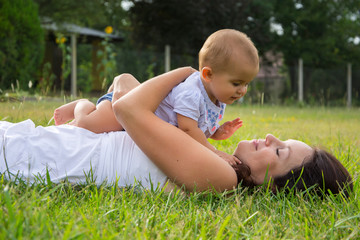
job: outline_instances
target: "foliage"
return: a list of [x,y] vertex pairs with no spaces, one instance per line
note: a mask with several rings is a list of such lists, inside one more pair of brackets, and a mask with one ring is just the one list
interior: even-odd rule
[[92,89],[92,85],[93,79],[91,74],[92,70],[92,65],[90,61],[87,61],[83,62],[79,62],[78,72],[77,79],[77,87],[80,93],[89,93]]
[[85,2],[84,1],[62,0],[63,1],[49,0],[34,0],[39,7],[39,12],[40,16],[45,17],[50,17],[54,22],[59,23],[71,23],[94,28],[98,29],[102,29],[109,25],[112,26],[116,26],[117,30],[121,29],[124,24],[126,24],[126,16],[125,12],[121,6],[122,0],[89,0]]
[[[50,18],[52,22],[57,23],[59,27],[64,23],[70,23],[97,29],[104,29],[107,34],[113,33],[123,35],[120,30],[125,29],[128,24],[126,13],[122,7],[122,0],[88,0],[85,5],[83,1],[78,1],[66,0],[62,1],[44,0],[34,0],[38,5],[42,21],[46,21]],[[97,56],[101,58],[100,65],[94,67],[98,70],[105,85],[109,83],[117,72],[118,65],[115,61],[115,56],[117,51],[109,39],[104,39],[101,43],[102,49],[96,52]],[[78,79],[77,83],[79,92],[89,92],[93,86],[92,81],[91,54],[91,50],[80,40],[78,43]],[[70,67],[70,49],[67,42],[58,41],[57,43],[63,54],[62,62],[61,89],[68,89],[66,86],[68,82],[67,76],[69,75]],[[88,52],[81,51],[86,48]],[[59,38],[67,36],[63,35]]]
[[6,0],[0,0],[0,83],[0,87],[4,89],[9,88],[11,84],[18,80],[21,88],[25,88],[30,80],[34,82],[38,81],[36,79],[43,56],[44,41],[43,40],[44,36],[40,24],[36,6],[32,0],[14,0],[10,1]]
[[308,0],[299,2],[285,1],[276,1],[273,21],[282,25],[283,31],[277,38],[277,43],[278,49],[282,51],[286,62],[295,61],[299,58],[303,58],[305,64],[310,63],[316,67],[332,66],[340,63],[359,60],[358,53],[356,58],[352,58],[350,52],[354,50],[360,51],[359,47],[356,47],[353,43],[349,41],[351,37],[355,37],[360,27],[359,22],[360,14],[358,10],[360,6],[360,2],[351,0],[339,1],[325,0],[327,1],[317,0]]
[[[345,88],[343,74],[332,75],[332,71],[322,71],[322,75],[310,69],[330,69],[335,67],[346,73],[346,62],[358,63],[360,59],[360,45],[354,42],[360,31],[360,1],[356,0],[335,1],[329,0],[283,1],[276,0],[266,1],[257,0],[253,1],[244,0],[214,1],[194,1],[156,0],[152,1],[142,0],[132,0],[133,5],[130,9],[130,19],[134,41],[146,49],[153,47],[158,51],[163,51],[165,44],[170,44],[172,48],[172,53],[182,54],[186,53],[196,58],[199,49],[208,35],[221,28],[235,28],[248,34],[255,43],[263,60],[262,65],[272,64],[265,54],[269,52],[280,53],[284,59],[284,63],[289,71],[285,91],[287,97],[295,96],[297,91],[297,61],[301,57],[307,70],[304,74],[305,84],[305,100],[309,100],[314,96],[318,99],[320,95],[335,99],[342,99],[345,92],[339,93]],[[322,91],[316,86],[321,86],[325,93],[316,93]],[[360,91],[355,85],[355,93]]]
[[47,0],[33,0],[37,4],[39,8],[39,15],[43,17],[51,17],[51,19],[58,23],[65,22],[84,25],[91,25],[97,22],[101,21],[103,16],[98,11],[102,9],[100,1],[94,0],[87,1],[86,4],[82,1],[62,0],[63,1]]
[[[346,0],[342,1],[324,0],[288,1],[275,0],[274,3],[273,23],[281,25],[282,31],[276,36],[275,46],[277,50],[283,53],[284,59],[286,65],[296,67],[299,58],[303,59],[304,65],[313,68],[330,68],[336,66],[345,66],[347,62],[351,62],[355,63],[360,61],[360,45],[353,44],[350,40],[358,35],[360,28],[360,13],[358,10],[360,7],[360,1]],[[291,81],[291,89],[294,93],[296,89],[296,81],[295,70],[290,73]],[[308,72],[304,79],[312,79],[311,72]],[[337,84],[342,80],[339,78]]]
[[[262,188],[252,192],[241,188],[231,195],[220,194],[196,193],[184,195],[178,192],[166,193],[162,191],[146,191],[139,188],[119,188],[115,186],[97,186],[89,179],[88,184],[74,185],[67,183],[52,184],[45,178],[34,184],[19,181],[13,182],[0,178],[0,239],[26,239],[30,238],[51,239],[268,239],[358,239],[360,222],[359,175],[360,143],[358,137],[360,126],[358,119],[359,109],[355,108],[350,111],[338,108],[282,108],[271,106],[243,106],[233,105],[226,108],[225,121],[239,116],[244,120],[244,124],[233,137],[225,141],[211,141],[219,149],[231,153],[238,140],[242,139],[263,138],[268,131],[283,139],[296,138],[311,144],[326,146],[348,169],[354,178],[354,192],[349,199],[331,195],[322,199],[316,196],[294,195],[286,195],[282,192],[275,195]],[[0,118],[7,116],[7,120],[16,122],[31,117],[37,124],[46,125],[56,107],[62,103],[56,102],[16,102],[0,103]]]
[[132,43],[128,40],[125,40],[122,44],[117,46],[117,53],[116,57],[117,69],[119,73],[126,73],[124,72],[130,73],[136,77],[139,82],[144,82],[151,77],[149,76],[158,75],[164,72],[164,60],[163,62],[164,57],[163,53],[159,52],[151,51],[142,51],[134,47]]
[[[97,67],[100,72],[100,78],[101,76],[103,80],[102,83],[102,89],[105,90],[111,84],[114,77],[114,76],[118,75],[115,68],[116,68],[116,59],[115,61],[116,53],[113,46],[113,45],[108,37],[106,37],[100,43],[101,47],[102,48],[97,51],[97,56],[101,59],[100,63]],[[113,30],[111,26],[107,26],[104,31],[108,34],[111,34]]]
[[64,94],[65,82],[71,72],[71,48],[67,43],[66,45],[67,39],[62,33],[57,33],[56,36],[56,43],[60,49],[62,54],[61,53],[62,58],[61,67],[60,86],[61,94],[62,96]]
[[56,77],[53,73],[51,67],[51,63],[48,62],[43,65],[43,69],[42,71],[40,80],[37,86],[38,90],[39,90],[41,95],[46,96],[53,90],[54,82]]
[[[286,80],[283,101],[297,100],[297,64],[300,57],[304,60],[304,97],[306,102],[326,104],[344,104],[346,84],[346,64],[350,61],[353,65],[353,103],[359,102],[360,85],[359,80],[360,44],[354,40],[359,39],[360,25],[360,0],[335,1],[331,0],[292,0],[288,1],[272,0],[267,1],[257,0],[215,0],[211,1],[203,0],[196,1],[188,0],[90,0],[85,2],[69,0],[58,1],[52,0],[33,0],[38,6],[40,17],[50,17],[57,23],[72,23],[101,30],[112,25],[114,33],[120,33],[126,40],[122,43],[112,44],[104,42],[117,56],[107,53],[108,47],[98,54],[108,59],[101,63],[112,71],[103,70],[102,78],[112,79],[111,73],[130,72],[142,82],[150,77],[164,72],[164,44],[171,44],[171,68],[187,65],[197,68],[197,53],[208,35],[221,28],[235,28],[248,34],[255,43],[263,60],[262,65],[272,64],[271,59],[267,59],[265,53],[273,52],[282,56],[284,60],[284,68],[288,71],[285,75]],[[40,71],[39,62],[42,55],[43,41],[41,32],[31,34],[27,26],[38,25],[38,20],[31,20],[22,12],[30,10],[31,1],[20,0],[8,1],[0,0],[0,32],[1,36],[0,49],[0,88],[8,88],[18,79],[22,89],[29,80],[37,84],[36,73]],[[85,73],[86,69],[91,70],[89,66],[91,56],[87,55],[88,59],[79,61],[79,90],[86,92],[91,88],[91,72]],[[38,42],[30,48],[23,49],[15,44],[28,46],[30,36]],[[264,95],[265,102],[269,99],[267,91],[263,93],[254,86],[255,95]],[[16,4],[18,11],[4,10]],[[130,10],[123,9],[123,3],[130,3]],[[33,7],[33,15],[37,15],[37,9]],[[15,22],[16,16],[23,19]],[[79,51],[78,59],[82,58]]]
[[195,56],[208,36],[217,30],[224,28],[235,28],[248,34],[262,52],[267,50],[271,39],[271,35],[269,31],[269,20],[272,6],[266,2],[245,0],[241,1],[235,0],[223,1],[219,0],[211,1],[202,0],[198,1],[187,0],[183,1],[169,0],[140,1],[132,0],[133,5],[130,9],[130,19],[134,38],[137,43],[143,46],[154,45],[157,50],[163,51],[165,44],[171,44],[173,52],[180,53],[189,53]]

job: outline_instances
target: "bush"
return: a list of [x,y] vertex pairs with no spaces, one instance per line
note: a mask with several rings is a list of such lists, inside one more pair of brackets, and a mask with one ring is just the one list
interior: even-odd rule
[[38,14],[37,5],[31,0],[0,0],[0,85],[0,89],[7,89],[18,80],[21,88],[23,89],[28,86],[28,81],[37,82],[37,76],[43,56],[44,37]]

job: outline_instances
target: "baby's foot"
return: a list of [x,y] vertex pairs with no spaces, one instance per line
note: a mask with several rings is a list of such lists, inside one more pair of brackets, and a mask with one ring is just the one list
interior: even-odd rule
[[74,118],[73,120],[66,124],[69,124],[67,125],[78,126],[76,125],[76,121]]
[[55,125],[60,125],[65,123],[73,119],[74,119],[74,110],[76,105],[79,100],[77,100],[64,105],[54,110],[54,117]]

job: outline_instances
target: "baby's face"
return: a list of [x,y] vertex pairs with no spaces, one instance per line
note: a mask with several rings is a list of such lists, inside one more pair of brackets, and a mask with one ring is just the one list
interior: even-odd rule
[[[211,76],[211,80],[209,84],[209,89],[208,93],[210,98],[214,103],[217,100],[226,104],[231,104],[245,95],[247,92],[248,85],[258,73],[258,67],[251,64],[249,64],[244,61],[236,61],[237,65],[234,61],[230,61],[226,69],[217,71],[213,71]],[[237,64],[241,62],[244,64]]]

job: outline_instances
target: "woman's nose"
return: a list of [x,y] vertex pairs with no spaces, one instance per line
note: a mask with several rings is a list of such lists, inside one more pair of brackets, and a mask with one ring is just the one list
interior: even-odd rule
[[274,142],[278,142],[279,140],[271,134],[267,134],[265,140],[265,145],[268,146]]

